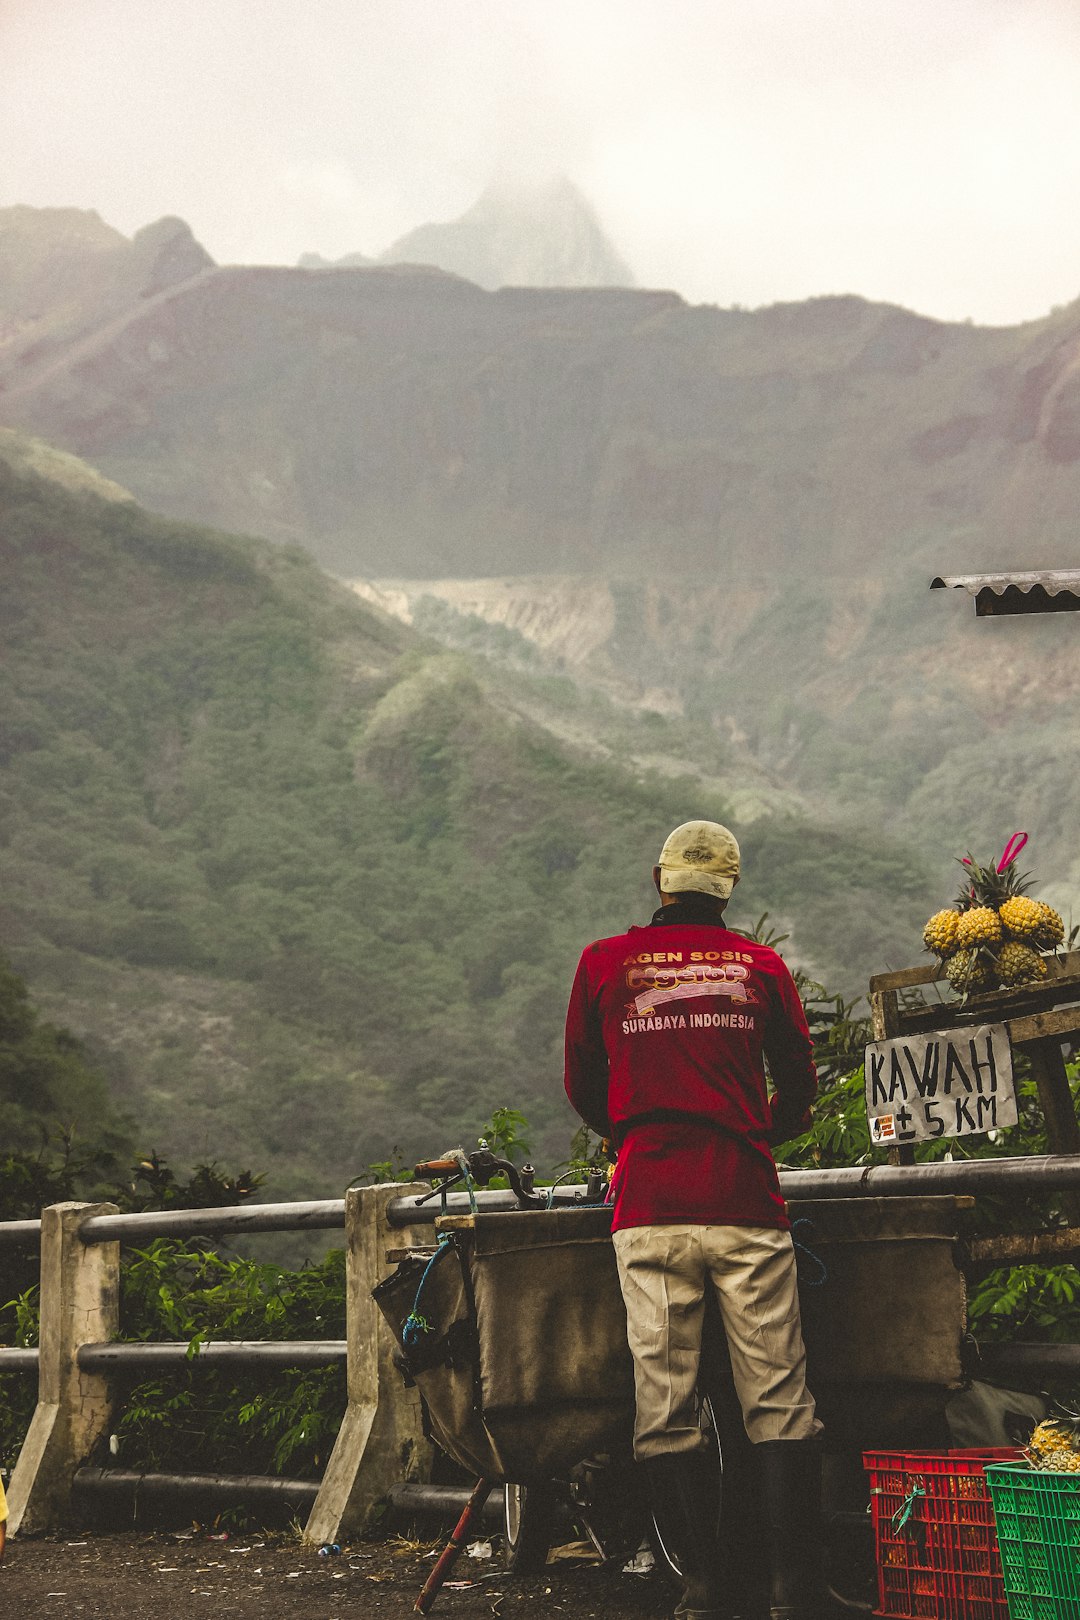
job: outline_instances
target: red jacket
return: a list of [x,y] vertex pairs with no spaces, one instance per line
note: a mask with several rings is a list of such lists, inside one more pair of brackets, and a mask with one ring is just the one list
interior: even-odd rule
[[[565,1084],[571,1104],[595,1132],[612,1137],[619,1146],[613,1227],[677,1223],[788,1226],[769,1141],[781,1141],[802,1129],[817,1086],[808,1025],[790,972],[774,950],[747,940],[681,904],[661,909],[649,925],[588,945],[579,962],[567,1014]],[[775,1095],[768,1097],[763,1058],[767,1059]]]

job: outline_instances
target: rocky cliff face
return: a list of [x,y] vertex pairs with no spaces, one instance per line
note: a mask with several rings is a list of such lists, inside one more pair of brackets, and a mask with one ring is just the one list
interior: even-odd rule
[[37,275],[4,292],[9,338],[0,360],[0,419],[84,455],[143,499],[175,515],[303,543],[331,570],[348,576],[436,578],[582,572],[659,578],[693,597],[718,588],[732,605],[772,576],[880,576],[906,556],[942,568],[1065,564],[1075,556],[1075,511],[1080,499],[1080,307],[1015,330],[937,323],[850,297],[744,312],[689,307],[672,294],[626,290],[481,289],[446,272],[404,267],[318,271],[203,267],[198,248],[180,234],[131,243],[84,219],[55,262],[39,254]]
[[142,229],[130,240],[104,223],[95,212],[70,209],[37,209],[21,206],[0,210],[0,371],[25,381],[91,333],[99,333],[117,318],[139,307],[140,302],[196,277],[214,264],[183,221],[170,216]]

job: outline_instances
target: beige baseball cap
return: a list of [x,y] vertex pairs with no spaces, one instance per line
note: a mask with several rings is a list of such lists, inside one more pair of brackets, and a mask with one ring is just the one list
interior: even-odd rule
[[693,820],[685,823],[673,830],[664,843],[659,858],[661,892],[672,894],[687,891],[699,891],[724,900],[730,897],[740,874],[740,850],[736,839],[725,826],[711,821]]

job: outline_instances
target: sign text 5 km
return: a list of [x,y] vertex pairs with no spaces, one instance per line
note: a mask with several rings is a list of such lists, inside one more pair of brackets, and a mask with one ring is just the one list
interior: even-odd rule
[[872,1143],[891,1144],[927,1139],[975,1134],[1017,1124],[1017,1110],[1010,1039],[1003,1023],[879,1041],[867,1046],[865,1054],[865,1091]]

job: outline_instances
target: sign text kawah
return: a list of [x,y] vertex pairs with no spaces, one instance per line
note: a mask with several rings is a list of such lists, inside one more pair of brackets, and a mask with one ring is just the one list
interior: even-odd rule
[[1005,1024],[993,1024],[879,1041],[865,1047],[865,1086],[871,1141],[876,1144],[892,1144],[946,1136],[957,1137],[1015,1125],[1018,1118],[1009,1035]]

